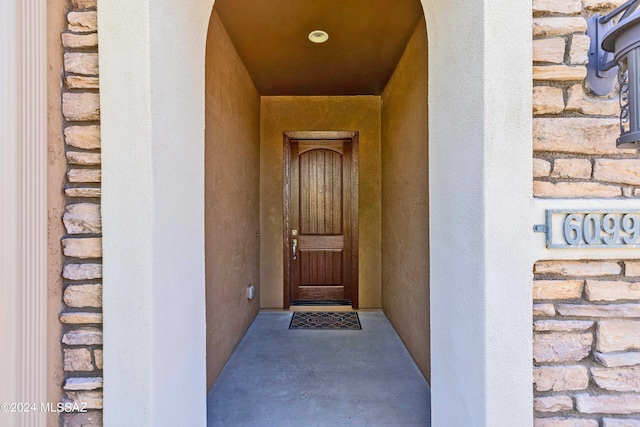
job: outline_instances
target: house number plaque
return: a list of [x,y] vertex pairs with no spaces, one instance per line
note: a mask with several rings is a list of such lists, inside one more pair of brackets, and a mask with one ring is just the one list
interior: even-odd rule
[[546,210],[546,224],[534,226],[534,231],[546,233],[546,248],[633,248],[640,247],[640,211],[636,210],[623,211],[609,210],[588,211],[584,210]]

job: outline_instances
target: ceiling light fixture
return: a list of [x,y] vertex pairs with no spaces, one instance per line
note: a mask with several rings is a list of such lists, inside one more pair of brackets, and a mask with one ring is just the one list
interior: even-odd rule
[[328,33],[322,30],[315,30],[311,32],[310,32],[308,36],[309,40],[314,43],[323,43],[327,41],[329,37]]

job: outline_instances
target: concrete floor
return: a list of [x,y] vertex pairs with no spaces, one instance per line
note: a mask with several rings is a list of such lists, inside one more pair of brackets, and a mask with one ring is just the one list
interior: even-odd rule
[[357,426],[430,426],[430,388],[382,311],[359,311],[362,330],[288,330],[292,312],[260,312],[223,370],[208,396],[208,426],[266,426],[270,427]]

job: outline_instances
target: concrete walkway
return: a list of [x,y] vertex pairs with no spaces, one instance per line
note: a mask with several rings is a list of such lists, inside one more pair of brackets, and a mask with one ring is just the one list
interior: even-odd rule
[[367,311],[359,312],[363,330],[288,330],[292,312],[260,312],[217,380],[208,396],[208,426],[324,427],[359,426],[430,426],[430,392],[429,387],[382,311]]

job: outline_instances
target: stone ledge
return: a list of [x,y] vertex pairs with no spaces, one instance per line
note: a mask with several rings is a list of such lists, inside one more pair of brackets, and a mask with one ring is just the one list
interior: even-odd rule
[[546,114],[557,114],[562,112],[565,108],[564,97],[562,89],[560,88],[548,86],[535,86],[532,91],[533,101],[532,107],[533,107],[533,115]]
[[98,93],[67,93],[62,94],[62,109],[64,118],[69,121],[92,121],[99,120],[100,116],[100,101]]
[[568,320],[536,320],[534,323],[534,331],[539,332],[557,332],[580,331],[585,331],[589,329],[594,325],[594,321],[584,320],[585,321],[575,320],[576,321]]
[[[611,352],[633,350],[640,350],[640,320],[599,320],[597,326],[597,336],[596,349],[601,352]],[[640,405],[637,410],[640,414]]]
[[552,304],[534,304],[533,307],[533,316],[536,317],[554,316],[556,314],[554,305]]
[[625,260],[624,262],[625,268],[625,276],[630,277],[640,277],[640,261],[629,260]]
[[97,31],[98,27],[97,18],[97,11],[90,11],[82,12],[72,11],[67,14],[68,27],[69,31],[78,32],[93,32]]
[[576,407],[579,412],[591,414],[629,414],[640,413],[640,395],[632,395],[628,394],[618,395],[597,395],[593,396],[588,394],[578,394],[576,397]]
[[63,216],[63,222],[68,234],[98,234],[102,232],[101,211],[101,205],[94,203],[77,203],[75,204],[66,204]]
[[62,423],[62,427],[103,427],[102,416],[102,412],[94,410],[81,413],[64,413],[61,418]]
[[99,89],[99,77],[81,76],[67,76],[64,80],[67,88],[72,89]]
[[533,80],[556,81],[582,81],[586,76],[586,66],[553,65],[547,66],[533,66]]
[[584,281],[582,280],[534,280],[533,285],[533,299],[538,300],[553,299],[551,300],[562,299],[576,299],[582,297]]
[[67,48],[97,48],[98,44],[98,38],[97,33],[84,34],[64,33],[61,36],[63,46]]
[[591,419],[565,418],[556,417],[552,418],[534,418],[534,427],[599,427],[598,421]]
[[565,159],[557,159],[554,161],[553,172],[551,173],[551,177],[564,179],[568,178],[575,179],[587,179],[591,178],[592,166],[590,159],[572,158],[567,158]]
[[590,301],[606,301],[629,300],[640,300],[640,282],[608,281],[587,280],[585,291],[586,299]]
[[569,55],[569,60],[571,65],[586,65],[588,62],[588,53],[590,46],[590,39],[587,35],[581,34],[574,34],[571,38],[571,45]]
[[533,151],[564,153],[573,153],[590,155],[599,154],[620,154],[620,150],[616,148],[615,143],[616,139],[619,135],[619,120],[612,118],[601,118],[597,119],[580,117],[565,117],[561,118],[533,118]]
[[103,409],[103,395],[102,391],[89,390],[87,391],[67,391],[66,393],[71,402],[79,404],[83,404],[85,409]]
[[99,389],[103,387],[103,377],[74,377],[72,378],[68,378],[63,386],[64,390],[72,390],[76,391],[81,390],[94,390]]
[[65,143],[76,148],[87,149],[97,149],[101,148],[100,125],[86,125],[82,126],[76,125],[67,127],[64,130]]
[[541,18],[533,18],[533,37],[540,37],[561,36],[576,33],[585,33],[587,29],[587,22],[585,18],[581,17],[545,17]]
[[590,353],[594,335],[590,332],[550,332],[548,333],[534,333],[533,340],[533,358],[536,363],[576,362],[586,358]]
[[586,367],[577,365],[571,366],[548,366],[534,367],[533,376],[535,390],[540,392],[551,391],[568,391],[583,390],[587,388],[589,384],[589,379]]
[[63,351],[63,368],[65,372],[89,372],[95,370],[91,361],[91,353],[89,349],[85,348],[65,348]]
[[534,270],[534,274],[552,274],[566,276],[594,276],[619,275],[622,271],[621,265],[614,261],[585,261],[563,260],[542,260],[535,263]]
[[586,94],[582,85],[583,84],[576,84],[569,88],[568,93],[569,97],[566,108],[567,111],[574,111],[589,115],[609,116],[614,117],[619,115],[619,104],[617,98],[601,98],[591,97]]
[[563,316],[601,318],[624,317],[640,317],[640,304],[607,304],[603,305],[587,304],[557,304],[556,308],[558,313]]
[[605,390],[621,392],[632,392],[636,393],[640,392],[640,367],[624,367],[622,368],[591,368],[590,371],[593,379],[598,387]]
[[552,182],[535,180],[533,184],[534,197],[545,198],[565,198],[569,199],[582,198],[613,198],[622,196],[622,190],[620,186],[616,185],[603,184],[596,182],[587,181],[581,182]]
[[580,0],[568,0],[564,1],[550,0],[533,0],[533,13],[546,13],[567,14],[576,15],[580,13],[582,9],[582,5]]
[[63,294],[64,303],[69,307],[76,308],[83,308],[87,307],[98,308],[102,307],[102,284],[74,284],[66,287]]
[[640,365],[640,352],[614,353],[608,353],[594,352],[594,357],[596,361],[606,367],[618,367]]
[[533,62],[541,62],[559,64],[563,63],[565,54],[566,44],[565,39],[561,37],[553,37],[555,38],[533,40]]
[[103,324],[103,317],[102,313],[73,312],[69,312],[60,314],[60,321],[65,324]]
[[95,76],[99,74],[98,57],[98,53],[72,52],[68,52],[64,54],[64,68],[66,72],[77,74]]
[[582,0],[584,9],[591,11],[609,12],[619,6],[623,4],[626,0]]
[[83,259],[94,258],[98,258],[102,257],[102,238],[97,237],[91,238],[73,237],[75,238],[66,238],[62,239],[63,252],[65,256]]
[[62,343],[69,345],[103,345],[103,334],[102,330],[95,327],[80,327],[82,328],[74,329],[64,334],[63,333]]
[[573,409],[573,401],[570,397],[566,396],[546,396],[544,397],[538,397],[534,398],[534,411],[543,412],[554,412],[569,411]]
[[97,0],[71,0],[74,9],[89,9],[96,8],[97,6]]
[[75,151],[66,151],[66,157],[68,164],[77,165],[89,165],[87,166],[100,165],[101,163],[101,153],[94,153]]
[[594,179],[600,181],[633,185],[640,185],[640,161],[637,159],[596,159],[594,167]]
[[97,187],[89,187],[85,188],[79,187],[74,187],[70,188],[65,188],[65,194],[67,197],[88,198],[101,198],[101,188]]
[[68,264],[63,267],[63,278],[70,280],[83,280],[98,279],[102,278],[102,264],[88,263],[86,264]]
[[101,169],[70,169],[67,173],[67,177],[70,183],[101,183]]
[[546,177],[550,175],[551,165],[549,161],[542,159],[537,158],[533,158],[533,177]]

